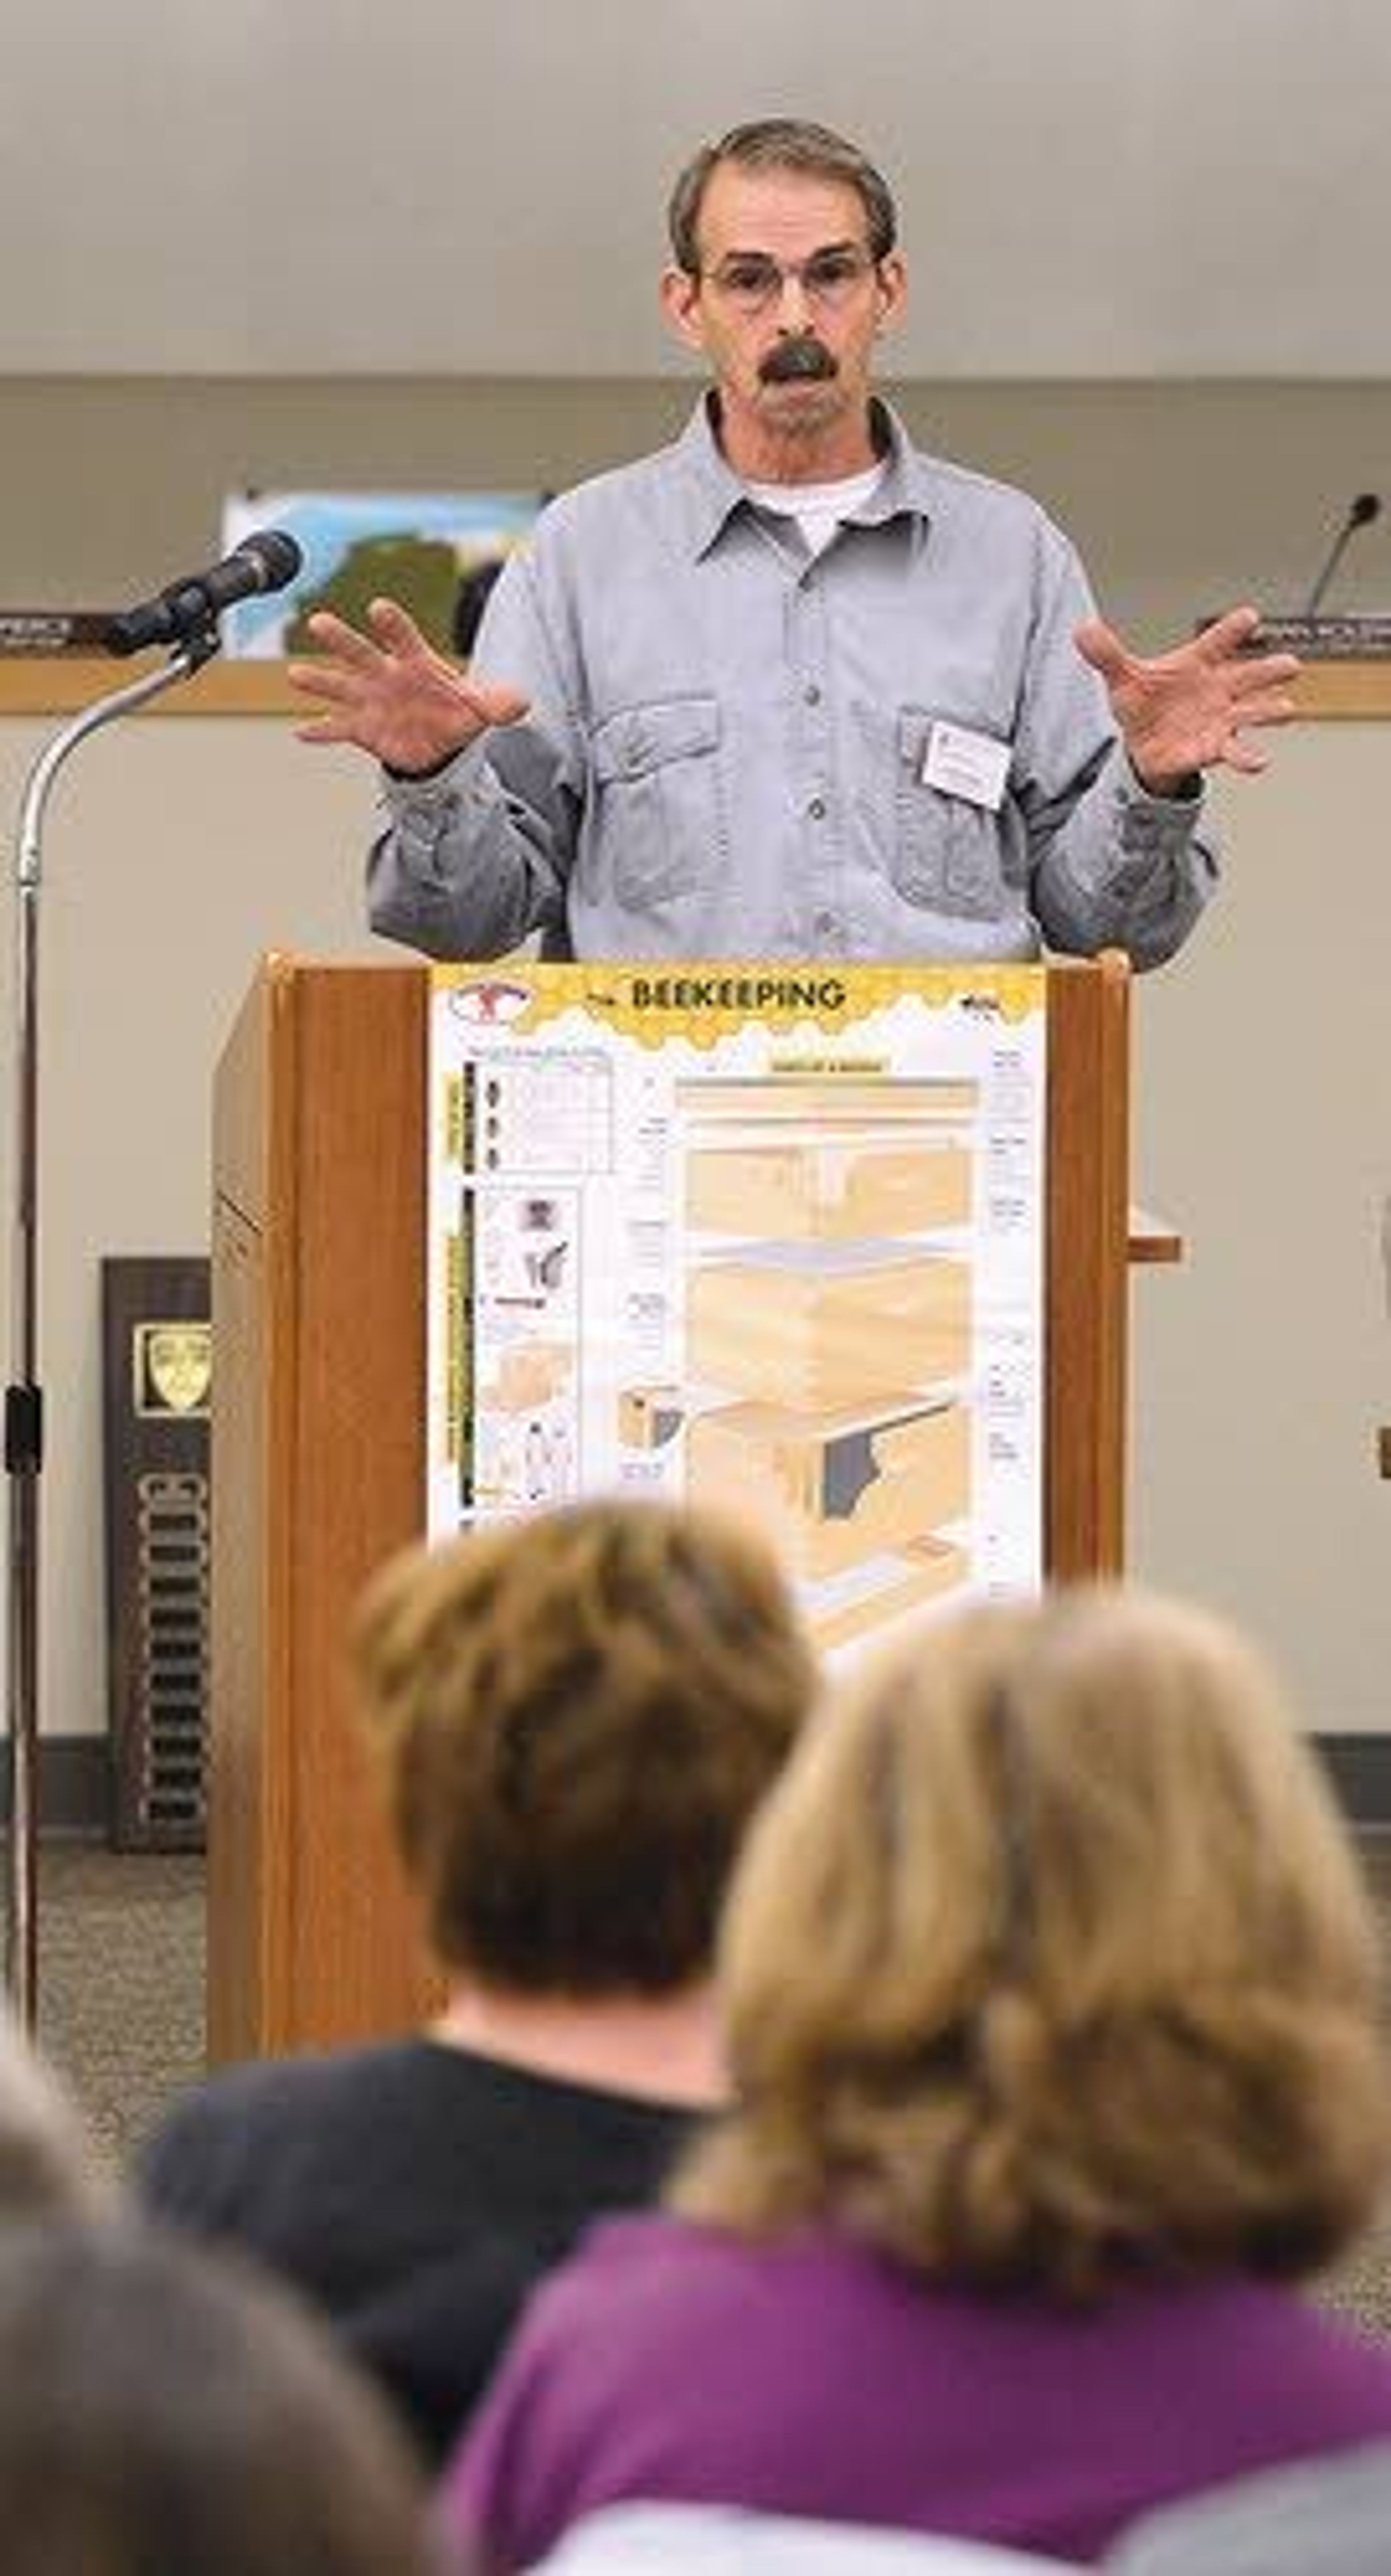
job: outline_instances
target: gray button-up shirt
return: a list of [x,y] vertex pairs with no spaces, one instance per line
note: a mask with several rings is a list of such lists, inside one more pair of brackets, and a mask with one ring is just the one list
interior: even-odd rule
[[[913,450],[892,414],[875,407],[887,445],[884,477],[814,558],[791,522],[759,510],[721,457],[704,403],[674,446],[581,486],[554,503],[492,593],[474,668],[530,695],[527,719],[487,733],[427,780],[387,780],[385,825],[368,864],[373,927],[439,958],[489,958],[539,930],[548,956],[991,960],[1119,945],[1146,967],[1178,948],[1216,880],[1199,798],[1163,800],[1143,792],[1115,738],[1104,691],[1071,639],[1093,605],[1075,551],[1037,505],[1021,493]],[[931,782],[933,726],[942,722],[1008,749],[999,806]]]

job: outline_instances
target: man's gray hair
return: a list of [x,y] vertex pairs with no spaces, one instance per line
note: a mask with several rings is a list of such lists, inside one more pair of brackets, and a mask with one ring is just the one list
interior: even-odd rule
[[825,126],[799,119],[770,118],[735,126],[717,142],[703,146],[680,173],[668,205],[668,225],[675,261],[692,277],[699,274],[698,222],[705,191],[716,168],[728,162],[746,170],[786,170],[845,184],[857,192],[865,211],[870,252],[876,264],[893,250],[898,232],[894,197],[883,175],[857,146]]

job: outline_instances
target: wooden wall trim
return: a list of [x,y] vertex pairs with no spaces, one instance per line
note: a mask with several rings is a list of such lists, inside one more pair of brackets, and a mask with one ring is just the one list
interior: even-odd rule
[[[153,655],[129,663],[72,656],[0,656],[0,715],[58,715],[77,711],[136,671],[153,666]],[[167,692],[145,712],[155,717],[186,715],[279,715],[297,712],[301,705],[290,689],[282,660],[214,660],[183,686]],[[1391,719],[1391,661],[1349,657],[1306,663],[1297,684],[1298,711],[1305,721]]]
[[[0,659],[0,715],[24,716],[73,714],[145,669],[155,667],[156,657],[148,654],[126,662],[108,658],[18,656]],[[288,714],[304,710],[288,686],[283,661],[242,660],[211,662],[181,686],[169,690],[146,712],[173,715],[262,716]]]

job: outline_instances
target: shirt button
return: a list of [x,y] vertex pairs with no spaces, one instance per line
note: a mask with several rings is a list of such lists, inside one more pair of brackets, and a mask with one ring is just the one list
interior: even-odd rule
[[813,682],[806,684],[804,691],[804,702],[809,706],[815,706],[820,703],[822,693],[819,686]]
[[823,799],[818,797],[811,799],[807,807],[808,818],[818,821],[825,818],[826,806]]
[[818,935],[830,936],[838,932],[841,926],[838,917],[832,913],[823,911],[814,916],[814,927]]

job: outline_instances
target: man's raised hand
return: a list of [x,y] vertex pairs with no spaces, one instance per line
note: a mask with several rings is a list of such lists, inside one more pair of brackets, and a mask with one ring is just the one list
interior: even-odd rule
[[319,611],[309,619],[309,633],[320,650],[315,659],[292,661],[286,673],[291,686],[320,710],[295,729],[305,742],[355,745],[392,770],[408,774],[434,771],[489,727],[513,723],[526,714],[529,701],[514,688],[474,683],[461,668],[429,644],[407,612],[393,601],[378,598],[367,608],[366,631],[359,631],[330,611]]
[[1228,613],[1181,647],[1152,658],[1138,657],[1098,618],[1077,629],[1077,649],[1106,684],[1113,717],[1139,780],[1154,794],[1170,793],[1195,773],[1219,764],[1253,774],[1268,765],[1265,749],[1247,739],[1248,730],[1290,722],[1297,712],[1290,690],[1301,666],[1291,654],[1251,652],[1250,644],[1262,621],[1255,607],[1242,607]]

